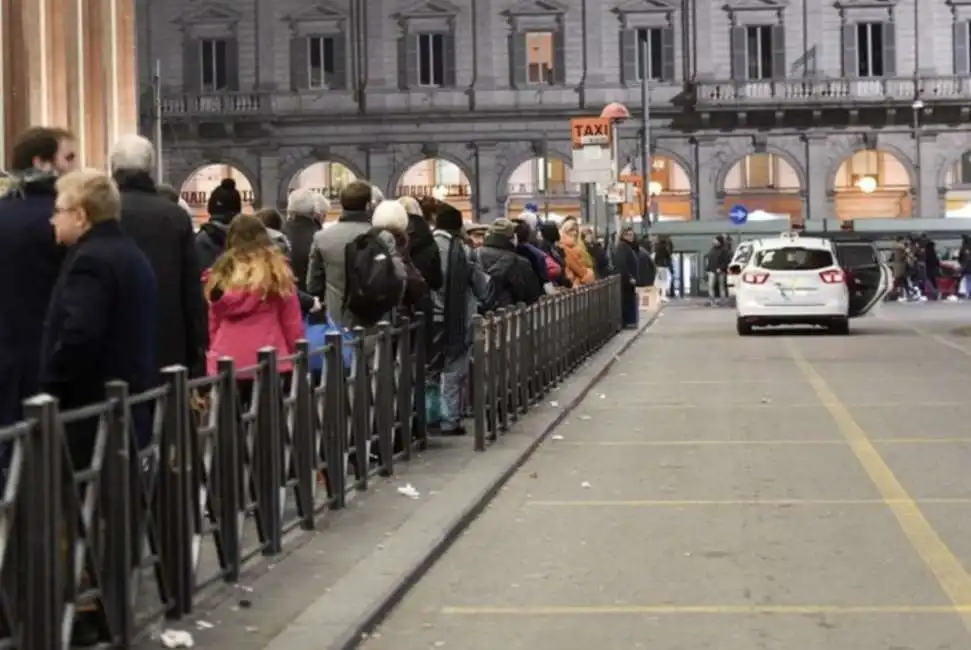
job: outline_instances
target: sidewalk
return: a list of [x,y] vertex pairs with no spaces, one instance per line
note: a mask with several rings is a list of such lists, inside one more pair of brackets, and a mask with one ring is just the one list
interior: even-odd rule
[[[192,632],[196,647],[242,650],[315,650],[350,647],[394,604],[475,517],[536,445],[614,362],[616,357],[649,325],[652,315],[642,312],[643,330],[623,331],[556,390],[552,399],[536,407],[485,453],[474,453],[472,437],[435,438],[426,452],[410,462],[397,465],[397,476],[379,481],[323,523],[316,533],[295,532],[299,538],[284,557],[261,560],[244,574],[241,587],[221,586],[197,608],[195,615],[171,627]],[[397,489],[408,484],[420,491],[417,500],[401,495]],[[145,638],[136,648],[159,648],[157,638]]]

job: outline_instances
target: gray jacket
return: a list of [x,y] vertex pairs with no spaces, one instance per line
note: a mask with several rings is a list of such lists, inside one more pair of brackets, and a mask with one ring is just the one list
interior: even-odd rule
[[[345,266],[346,262],[346,247],[360,235],[367,233],[371,228],[367,213],[345,213],[340,221],[321,230],[314,235],[309,257],[306,288],[308,293],[324,300],[328,313],[335,323],[346,328],[353,328],[359,324],[352,313],[343,309],[343,300],[346,288]],[[394,236],[387,232],[382,232],[380,238],[387,247],[399,277],[405,277],[404,264],[395,249]]]
[[[468,311],[467,322],[471,323],[472,318],[479,313],[479,304],[488,307],[492,300],[491,281],[469,249],[463,242],[461,246],[469,259],[469,267],[470,273],[467,285],[468,289],[467,294]],[[442,277],[445,278],[442,289],[432,292],[434,306],[433,317],[433,322],[442,322],[444,317],[445,292],[449,284],[448,280],[449,268],[449,248],[453,235],[443,230],[435,230],[432,236],[439,250],[442,270]]]

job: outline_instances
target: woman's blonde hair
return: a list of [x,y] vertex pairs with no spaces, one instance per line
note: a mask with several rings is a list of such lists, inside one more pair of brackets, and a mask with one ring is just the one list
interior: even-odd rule
[[232,222],[227,233],[227,248],[211,268],[205,289],[206,298],[211,300],[213,292],[217,290],[224,292],[235,290],[258,291],[265,297],[273,295],[286,297],[296,292],[296,285],[293,273],[285,257],[273,243],[264,225],[256,217],[249,215],[239,215]]

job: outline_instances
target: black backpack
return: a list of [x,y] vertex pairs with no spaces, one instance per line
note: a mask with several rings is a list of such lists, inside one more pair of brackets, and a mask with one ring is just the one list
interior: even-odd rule
[[399,305],[404,289],[404,281],[396,273],[392,256],[388,254],[385,246],[378,237],[379,231],[372,230],[355,238],[345,249],[345,290],[343,298],[343,308],[349,311],[364,325],[372,325],[378,322]]

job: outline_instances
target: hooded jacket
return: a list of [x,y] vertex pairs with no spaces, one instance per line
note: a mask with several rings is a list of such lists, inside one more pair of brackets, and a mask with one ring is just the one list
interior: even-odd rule
[[[209,307],[209,329],[210,347],[207,354],[207,372],[211,375],[216,374],[218,358],[225,356],[232,358],[239,369],[257,364],[258,350],[267,346],[275,347],[280,357],[296,353],[296,342],[304,336],[304,329],[299,301],[296,293],[288,296],[271,295],[266,297],[254,290],[233,290],[225,293],[214,292]],[[286,371],[292,368],[292,362],[280,362],[279,371]]]
[[543,289],[529,262],[518,254],[510,239],[497,233],[491,233],[485,237],[483,246],[476,251],[475,256],[485,272],[490,276],[494,291],[493,303],[496,308],[511,307],[521,303],[529,305],[537,302],[543,294]]

